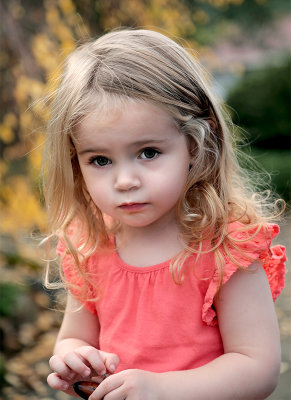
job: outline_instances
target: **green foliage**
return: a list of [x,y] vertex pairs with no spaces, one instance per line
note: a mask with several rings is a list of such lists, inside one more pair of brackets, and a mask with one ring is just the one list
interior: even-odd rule
[[266,149],[279,149],[286,150],[290,145],[290,109],[289,111],[290,99],[291,81],[290,77],[291,65],[291,57],[281,66],[269,66],[263,69],[248,72],[238,83],[229,94],[227,100],[228,105],[234,110],[233,118],[233,122],[247,131],[249,141],[253,146]]
[[15,284],[11,283],[0,282],[0,316],[3,317],[7,317],[13,315],[15,308],[17,304],[17,300],[19,295],[19,288]]
[[268,150],[260,149],[253,147],[251,151],[251,154],[260,165],[270,174],[273,187],[274,191],[278,193],[281,197],[287,201],[291,200],[291,156],[290,151]]
[[210,45],[220,40],[225,36],[232,37],[233,32],[238,26],[241,31],[240,40],[244,38],[254,39],[254,34],[259,30],[268,26],[270,27],[278,19],[290,13],[290,3],[286,0],[183,0],[191,12],[195,14],[199,10],[203,12],[208,17],[197,24],[194,17],[194,22],[198,28],[195,34],[195,39],[199,44]]
[[1,249],[0,253],[9,268],[15,267],[16,268],[20,265],[24,265],[28,267],[33,271],[37,271],[41,269],[42,267],[39,263],[34,260],[30,258],[24,257],[16,251],[2,251]]
[[290,146],[291,142],[290,131],[290,98],[291,82],[290,77],[291,57],[284,62],[282,66],[269,66],[263,69],[248,72],[238,83],[228,95],[227,102],[233,111],[233,122],[241,127],[248,141],[252,147],[251,153],[256,159],[271,175],[273,184],[278,193],[287,200],[291,199],[291,161]]
[[234,1],[227,6],[229,7],[224,7],[224,18],[231,20],[239,24],[242,28],[246,28],[247,32],[255,30],[273,21],[273,19],[281,15],[290,11],[290,4],[285,0],[246,0],[242,1]]

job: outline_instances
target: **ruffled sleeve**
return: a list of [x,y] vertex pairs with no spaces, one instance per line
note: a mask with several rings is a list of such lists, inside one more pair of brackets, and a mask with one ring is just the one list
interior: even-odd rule
[[[64,277],[66,283],[69,290],[74,297],[82,303],[88,310],[94,314],[96,314],[95,302],[92,300],[96,298],[95,290],[92,285],[87,282],[82,274],[78,269],[75,262],[74,258],[68,250],[64,239],[60,239],[57,246],[56,250],[57,254],[61,257],[61,264]],[[71,238],[74,234],[74,228],[70,228],[67,235]],[[87,265],[89,269],[91,263],[89,258]],[[84,274],[89,272],[88,271],[84,271]]]
[[[286,260],[285,247],[280,245],[271,246],[271,241],[279,234],[279,227],[275,224],[268,224],[257,232],[256,228],[247,230],[242,230],[242,225],[238,223],[233,223],[229,225],[229,236],[235,240],[236,249],[229,247],[227,252],[222,251],[225,263],[222,283],[225,284],[239,267],[238,262],[241,266],[246,268],[256,260],[260,260],[268,279],[274,302],[284,288],[285,280],[285,264]],[[211,279],[204,299],[204,304],[202,310],[202,320],[208,325],[212,326],[217,324],[217,318],[215,310],[213,307],[213,301],[219,287],[220,280],[218,271],[216,270]]]

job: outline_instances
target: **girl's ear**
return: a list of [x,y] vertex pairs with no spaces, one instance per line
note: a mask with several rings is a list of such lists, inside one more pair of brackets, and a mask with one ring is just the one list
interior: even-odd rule
[[197,146],[194,139],[190,136],[188,138],[188,145],[190,158],[189,165],[189,170],[190,170],[194,163],[194,158],[196,151]]
[[70,137],[70,153],[71,159],[76,156],[76,149],[72,139],[72,137]]
[[211,118],[207,119],[206,120],[206,121],[209,125],[212,132],[215,132],[217,129],[217,125],[215,120]]
[[194,164],[194,148],[191,152],[190,150],[190,155],[189,168],[189,172],[190,170]]

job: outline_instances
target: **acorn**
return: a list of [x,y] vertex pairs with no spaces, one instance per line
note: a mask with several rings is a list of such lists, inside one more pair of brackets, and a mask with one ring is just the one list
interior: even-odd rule
[[77,394],[82,398],[87,400],[89,397],[99,385],[98,383],[89,381],[78,381],[73,384],[73,388],[76,394]]

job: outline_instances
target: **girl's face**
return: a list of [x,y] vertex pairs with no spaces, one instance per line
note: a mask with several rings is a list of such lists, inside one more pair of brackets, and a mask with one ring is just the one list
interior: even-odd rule
[[163,110],[149,103],[129,101],[126,105],[121,107],[118,111],[114,110],[101,120],[96,113],[92,112],[79,123],[77,134],[74,142],[82,174],[88,190],[95,205],[104,213],[109,215],[121,223],[123,227],[139,228],[162,222],[168,222],[175,221],[175,207],[183,190],[189,170],[190,156],[186,137],[180,133],[176,127],[172,118]]

